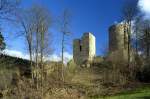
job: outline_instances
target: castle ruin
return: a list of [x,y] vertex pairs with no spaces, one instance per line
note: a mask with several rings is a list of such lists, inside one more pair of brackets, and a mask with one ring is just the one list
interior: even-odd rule
[[[117,62],[119,57],[119,59],[128,60],[128,34],[127,30],[129,29],[129,25],[123,22],[121,23],[110,26],[109,31],[109,54],[107,58],[108,59],[110,59],[114,61],[116,60]],[[82,37],[80,38],[82,39],[75,39],[73,42],[73,57],[74,61],[77,65],[81,65],[85,64],[86,65],[88,63],[93,62],[97,57],[96,58],[96,53],[95,36],[91,33],[84,33]],[[130,55],[131,53],[130,57],[132,58],[131,60],[133,59],[132,54],[131,52]],[[131,51],[133,50],[131,49],[130,49]]]
[[126,60],[128,59],[128,38],[127,33],[128,35],[127,31],[129,27],[129,25],[123,22],[121,23],[110,26],[109,31],[109,51],[110,57],[112,54],[112,57],[119,57]]
[[128,29],[125,29],[129,26],[128,25],[124,23],[119,23],[121,24],[116,24],[111,26],[109,29],[109,51],[112,52],[118,50],[120,50],[127,49],[128,41],[127,31],[126,30]]
[[95,36],[91,33],[84,33],[81,39],[75,39],[73,42],[73,57],[74,61],[77,65],[81,65],[86,63],[89,62],[93,61],[93,60],[96,55],[96,49],[95,40]]

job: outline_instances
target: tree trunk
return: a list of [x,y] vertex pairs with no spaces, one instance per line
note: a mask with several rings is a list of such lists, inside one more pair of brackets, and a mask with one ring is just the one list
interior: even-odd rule
[[135,30],[136,34],[135,33],[136,37],[135,46],[136,48],[136,55],[138,55],[138,35],[137,31],[138,33],[137,26]]
[[64,41],[65,33],[63,33],[62,36],[62,74],[61,72],[62,77],[62,81],[64,81]]

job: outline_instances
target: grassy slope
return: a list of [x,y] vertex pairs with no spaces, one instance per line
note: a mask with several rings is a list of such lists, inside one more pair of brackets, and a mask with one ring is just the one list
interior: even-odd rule
[[94,98],[90,98],[93,99],[150,99],[150,85],[146,86],[144,86],[134,89],[136,90],[129,91],[125,91],[121,93],[114,96],[101,97],[97,98],[96,97]]

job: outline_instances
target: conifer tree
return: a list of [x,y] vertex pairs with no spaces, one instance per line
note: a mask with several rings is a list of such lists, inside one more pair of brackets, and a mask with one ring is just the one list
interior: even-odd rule
[[0,33],[0,51],[3,51],[6,47],[6,45],[4,41],[4,38],[1,32]]

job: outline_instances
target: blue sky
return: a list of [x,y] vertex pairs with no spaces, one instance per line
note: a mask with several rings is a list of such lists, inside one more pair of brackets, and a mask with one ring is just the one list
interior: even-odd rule
[[[40,4],[47,7],[50,11],[53,19],[54,20],[60,15],[65,8],[69,9],[71,13],[72,17],[71,18],[71,30],[72,34],[70,37],[70,42],[66,49],[66,51],[68,54],[72,54],[72,48],[71,43],[72,45],[72,39],[76,38],[80,38],[84,32],[90,32],[94,34],[96,38],[96,49],[97,55],[101,55],[105,52],[104,51],[108,46],[108,27],[117,22],[118,22],[122,21],[121,16],[122,12],[121,12],[123,4],[126,2],[131,0],[23,0],[22,4],[20,5],[23,7],[28,7],[32,5],[33,3]],[[26,50],[26,46],[22,43],[24,43],[24,39],[22,37],[16,38],[13,34],[13,26],[5,27],[9,25],[5,25],[3,30],[4,32],[4,36],[6,37],[7,49],[12,50],[19,51],[25,54],[27,53]],[[50,29],[53,34],[53,41],[54,53],[58,55],[60,54],[61,46],[61,35],[55,26],[52,26],[51,29]],[[150,0],[140,0],[141,1],[145,1],[150,2]],[[136,3],[138,0],[132,0],[132,1]]]

